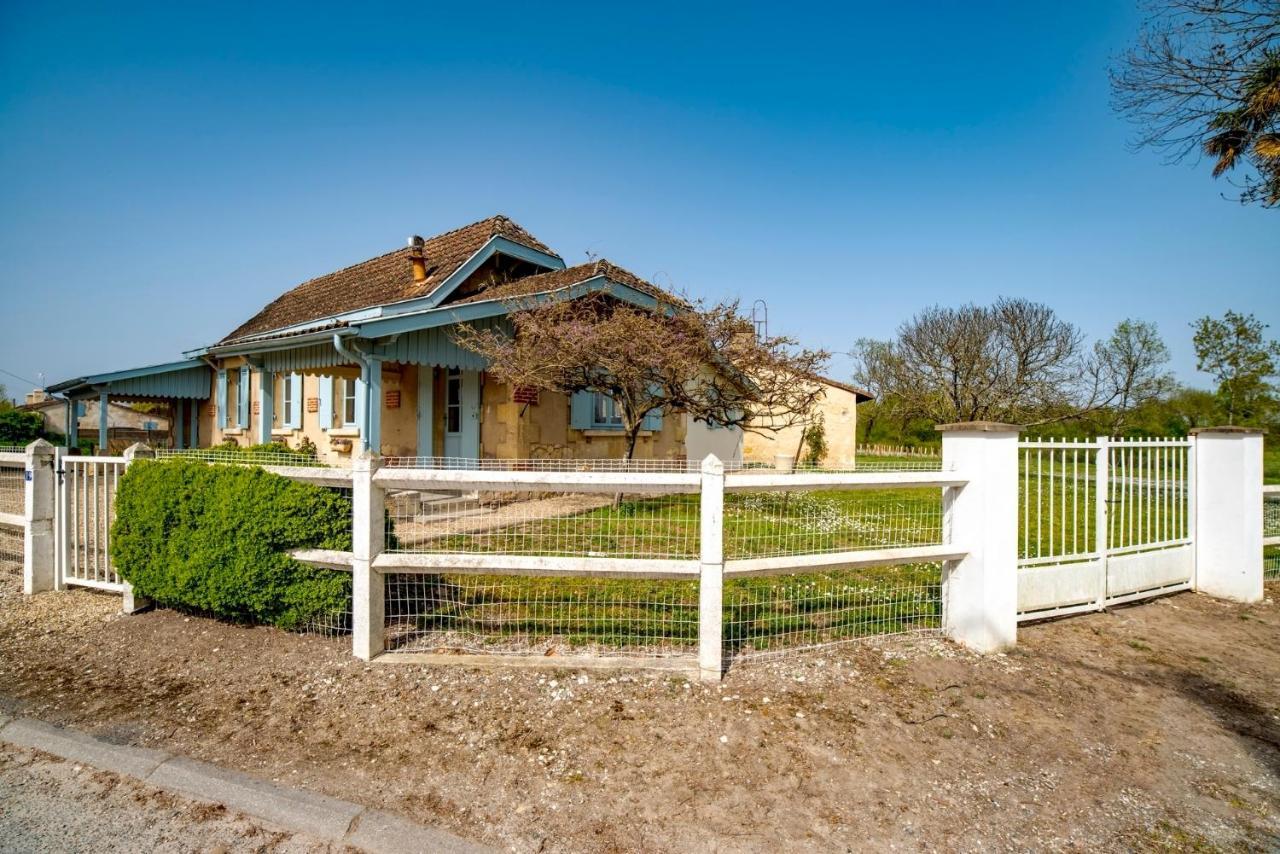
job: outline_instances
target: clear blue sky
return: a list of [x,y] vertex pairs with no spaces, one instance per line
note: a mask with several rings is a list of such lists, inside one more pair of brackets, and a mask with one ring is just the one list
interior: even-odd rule
[[[794,11],[780,5],[592,4],[579,7],[485,4],[209,5],[42,4],[12,2],[0,9],[0,370],[45,381],[168,360],[217,339],[293,283],[398,247],[410,233],[431,234],[503,211],[576,263],[589,251],[693,295],[768,300],[772,330],[841,352],[860,336],[884,337],[919,307],[1017,295],[1042,300],[1095,336],[1128,315],[1158,322],[1182,379],[1197,382],[1187,323],[1234,307],[1280,326],[1280,214],[1227,202],[1203,165],[1165,166],[1156,154],[1126,150],[1129,128],[1109,110],[1105,70],[1132,37],[1138,16],[1127,2],[875,5]],[[850,361],[838,357],[832,375],[847,378]],[[0,374],[12,395],[25,384]]]

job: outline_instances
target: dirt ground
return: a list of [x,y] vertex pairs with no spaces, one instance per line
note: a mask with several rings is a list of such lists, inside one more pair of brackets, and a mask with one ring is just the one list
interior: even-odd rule
[[227,625],[166,611],[121,618],[118,598],[81,591],[22,599],[12,576],[0,579],[0,703],[6,710],[79,727],[108,738],[171,750],[404,814],[502,848],[519,851],[1012,850],[1276,850],[1280,845],[1280,584],[1270,581],[1265,604],[1237,607],[1190,593],[1101,614],[1022,628],[1016,652],[980,658],[936,637],[885,639],[734,668],[718,689],[653,672],[614,673],[364,664],[352,659],[342,641]]

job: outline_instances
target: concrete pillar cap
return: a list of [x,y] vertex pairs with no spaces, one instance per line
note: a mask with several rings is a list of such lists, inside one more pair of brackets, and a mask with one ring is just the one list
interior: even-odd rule
[[971,422],[959,422],[936,425],[935,429],[939,432],[983,432],[994,433],[1021,432],[1022,426],[1000,422],[988,421],[973,421]]
[[1189,431],[1190,434],[1195,436],[1207,434],[1223,434],[1244,436],[1249,435],[1265,435],[1267,431],[1261,428],[1224,425],[1225,426],[1217,426],[1194,428]]

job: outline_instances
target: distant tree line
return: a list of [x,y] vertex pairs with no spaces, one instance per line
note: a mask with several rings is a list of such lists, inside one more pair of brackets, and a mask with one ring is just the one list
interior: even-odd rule
[[1280,398],[1273,383],[1280,358],[1280,344],[1265,337],[1266,326],[1254,316],[1229,311],[1221,318],[1203,317],[1191,324],[1198,369],[1210,375],[1217,386],[1210,391],[1180,385],[1168,370],[1169,352],[1154,323],[1133,319],[1122,320],[1106,338],[1088,344],[1082,332],[1045,305],[1022,299],[1003,298],[992,304],[926,308],[901,325],[888,340],[859,339],[854,346],[855,380],[876,397],[859,409],[861,442],[936,443],[936,423],[995,420],[1018,424],[1043,435],[1185,435],[1191,428],[1221,424],[1267,427],[1280,424]]

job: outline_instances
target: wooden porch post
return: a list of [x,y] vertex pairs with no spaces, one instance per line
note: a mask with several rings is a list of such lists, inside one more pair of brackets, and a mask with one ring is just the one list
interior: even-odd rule
[[105,389],[100,392],[99,403],[100,401],[99,420],[99,442],[98,453],[104,455],[108,453],[109,411],[109,392]]
[[174,416],[174,420],[171,426],[174,437],[174,447],[177,449],[184,449],[184,443],[186,401],[183,399],[174,399],[172,408]]

